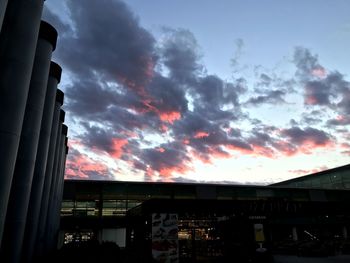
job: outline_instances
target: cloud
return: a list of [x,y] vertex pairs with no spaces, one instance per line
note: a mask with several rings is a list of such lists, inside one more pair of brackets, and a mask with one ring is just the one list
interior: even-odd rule
[[68,10],[75,10],[70,12],[70,17],[73,22],[75,30],[73,37],[67,37],[64,41],[64,45],[60,54],[60,58],[64,61],[65,66],[69,68],[74,74],[79,74],[79,78],[97,74],[101,77],[114,81],[116,79],[123,83],[130,88],[138,90],[147,83],[152,73],[155,61],[154,50],[154,40],[152,35],[140,26],[138,20],[124,3],[120,1],[112,1],[102,0],[98,2],[91,0],[84,1],[84,5],[77,1],[69,0],[67,2]]
[[322,167],[317,167],[313,169],[307,170],[301,169],[293,170],[289,170],[290,173],[295,174],[299,176],[302,176],[311,174],[323,171],[328,169],[328,167],[326,166],[320,166]]
[[293,60],[297,68],[297,70],[296,75],[302,79],[306,78],[307,79],[311,76],[319,77],[319,72],[325,72],[324,66],[320,65],[320,64],[318,60],[318,56],[316,55],[311,54],[310,50],[306,48],[302,47],[296,47],[294,52],[294,56]]
[[147,168],[147,176],[151,177],[155,175],[156,171],[162,177],[170,178],[174,172],[182,174],[190,170],[191,170],[190,161],[191,161],[186,152],[182,144],[175,142],[171,143],[163,144],[158,148],[148,149],[141,150],[140,156],[143,162],[147,165],[143,167]]
[[316,55],[312,55],[308,49],[299,47],[295,49],[294,56],[294,62],[297,68],[296,76],[298,77],[300,82],[304,88],[304,101],[306,105],[312,105],[325,106],[331,109],[338,111],[339,113],[348,114],[350,113],[350,83],[346,81],[344,75],[343,75],[337,71],[333,71],[327,70],[320,64]]
[[108,180],[113,179],[111,172],[107,166],[94,160],[90,158],[85,154],[82,153],[75,149],[70,149],[70,150],[66,164],[65,178],[68,179],[77,178],[81,179],[100,180]]
[[199,52],[199,48],[196,40],[193,34],[189,30],[183,29],[174,29],[166,28],[165,31],[166,34],[160,49],[163,64],[167,67],[170,72],[170,78],[171,78],[182,84],[187,84],[192,82],[196,77],[203,70],[203,66],[199,62],[200,57]]
[[333,146],[334,144],[332,136],[321,130],[309,127],[302,129],[298,127],[293,127],[288,129],[281,129],[280,134],[284,140],[277,143],[276,146],[280,151],[288,155],[293,155],[297,153],[297,152],[301,152],[306,154],[310,154],[314,148],[328,148]]
[[305,104],[312,105],[329,105],[331,104],[330,99],[330,95],[331,97],[330,91],[328,87],[324,82],[318,81],[310,81],[306,83],[305,88]]
[[[340,116],[348,116],[350,105],[349,84],[340,73],[327,70],[318,61],[318,57],[305,48],[295,49],[293,62],[297,69],[294,78],[282,78],[273,73],[259,73],[254,83],[238,74],[231,81],[214,74],[208,74],[202,60],[201,51],[194,35],[187,29],[164,29],[160,39],[155,39],[151,33],[141,26],[138,19],[123,1],[92,0],[79,1],[67,0],[66,7],[70,11],[68,20],[63,19],[46,9],[44,16],[56,26],[60,32],[60,46],[54,54],[69,78],[65,88],[67,100],[65,106],[72,121],[78,126],[73,139],[72,149],[67,162],[67,178],[112,179],[115,171],[99,161],[101,156],[107,156],[118,167],[128,167],[130,173],[142,174],[145,180],[178,181],[188,172],[193,170],[193,163],[199,161],[210,163],[219,158],[231,158],[247,154],[258,157],[276,158],[281,155],[287,156],[299,153],[310,153],[316,148],[332,146],[334,138],[324,131],[310,127],[323,119],[315,113],[300,120],[292,122],[292,129],[264,124],[262,120],[250,118],[248,106],[259,106],[265,104],[286,104],[288,95],[296,93],[298,84],[303,87],[305,104],[309,107],[323,106],[332,109],[337,108]],[[232,63],[236,65],[243,48],[243,40],[237,40],[237,53]],[[329,120],[328,125],[346,125],[348,120],[344,119]]]
[[281,90],[271,90],[273,91],[269,91],[264,95],[260,95],[249,99],[246,103],[248,105],[253,106],[257,106],[263,104],[282,104],[287,102],[284,99],[285,94],[286,96],[286,92]]

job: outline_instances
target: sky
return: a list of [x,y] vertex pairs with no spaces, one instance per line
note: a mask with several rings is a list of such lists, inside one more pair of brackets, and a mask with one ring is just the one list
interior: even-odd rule
[[60,87],[65,93],[66,122],[69,127],[69,150],[65,178],[103,180],[219,183],[228,184],[268,184],[347,164],[350,156],[350,98],[349,55],[347,50],[350,45],[350,2],[346,0],[282,0],[220,0],[167,1],[161,0],[51,0],[46,2],[42,17],[58,30],[59,38],[53,59],[64,68]]

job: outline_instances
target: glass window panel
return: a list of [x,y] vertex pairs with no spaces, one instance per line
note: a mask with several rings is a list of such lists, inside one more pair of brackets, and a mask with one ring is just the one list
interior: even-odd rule
[[128,210],[141,204],[143,202],[139,201],[129,200],[128,205],[127,203],[127,208]]
[[127,195],[127,189],[128,185],[126,184],[114,184],[110,183],[112,184],[105,184],[103,187],[103,195],[104,199],[121,199],[126,197]]
[[75,203],[72,201],[62,201],[62,208],[74,208]]
[[234,189],[227,187],[219,187],[221,186],[217,187],[217,199],[222,200],[229,200],[234,199],[232,198],[236,196],[236,191]]
[[196,197],[196,191],[195,186],[185,185],[174,185],[173,192],[174,190],[174,198],[177,199],[195,199]]
[[146,200],[151,198],[151,196],[150,185],[135,184],[131,184],[129,185],[128,186],[128,193],[127,198],[130,199],[135,199]]
[[250,188],[244,188],[242,187],[237,189],[237,195],[236,199],[241,200],[252,200],[256,199],[256,189]]
[[103,208],[115,208],[117,203],[117,201],[115,200],[103,200]]

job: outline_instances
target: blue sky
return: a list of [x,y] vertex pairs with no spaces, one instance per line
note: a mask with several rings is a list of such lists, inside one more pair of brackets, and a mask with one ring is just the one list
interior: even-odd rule
[[210,0],[198,1],[144,1],[132,0],[127,2],[137,15],[142,25],[158,36],[162,27],[185,28],[194,33],[203,51],[205,64],[210,71],[228,78],[232,73],[230,66],[230,59],[234,56],[237,38],[243,40],[244,44],[242,60],[251,66],[256,65],[262,65],[269,68],[273,67],[285,57],[292,54],[294,46],[303,46],[309,48],[321,56],[321,61],[341,71],[349,70],[349,63],[344,55],[344,51],[350,42],[350,20],[348,15],[349,1],[339,1],[320,0],[312,1],[278,1],[274,0],[264,1],[232,1],[224,0],[215,2]]
[[249,183],[266,184],[346,164],[350,156],[349,132],[350,96],[348,48],[350,41],[350,19],[347,13],[350,7],[350,1],[163,1],[159,0],[145,1],[60,1],[47,1],[43,16],[58,29],[60,38],[53,58],[63,66],[63,80],[60,87],[66,92],[66,108],[70,130],[70,152],[65,178],[116,180],[188,182]]

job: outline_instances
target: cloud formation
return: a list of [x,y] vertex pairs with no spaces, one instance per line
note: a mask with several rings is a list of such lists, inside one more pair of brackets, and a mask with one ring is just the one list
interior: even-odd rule
[[[133,173],[141,173],[145,180],[179,181],[187,172],[193,171],[193,162],[212,163],[214,159],[231,158],[242,155],[270,158],[312,153],[314,149],[329,147],[335,143],[335,139],[327,132],[311,126],[321,119],[315,115],[307,115],[299,122],[294,120],[289,127],[276,127],[250,117],[249,109],[256,109],[264,105],[279,105],[288,104],[288,95],[297,93],[297,87],[302,86],[305,106],[310,107],[320,106],[338,110],[338,117],[327,121],[327,126],[348,125],[350,121],[346,116],[350,113],[350,87],[344,76],[337,72],[327,70],[308,49],[296,48],[293,61],[296,69],[294,78],[280,78],[273,74],[260,73],[253,88],[245,78],[238,75],[230,82],[214,74],[208,74],[202,62],[200,49],[194,35],[187,29],[164,29],[162,39],[157,41],[152,34],[141,26],[138,19],[123,1],[92,0],[78,1],[65,0],[71,19],[65,22],[46,8],[44,16],[60,30],[60,47],[55,55],[68,74],[70,82],[65,88],[67,97],[66,108],[76,127],[75,139],[80,141],[78,146],[73,144],[67,163],[67,178],[113,179],[115,170],[95,160],[87,152],[107,156],[117,164],[126,165]],[[237,52],[241,53],[243,42],[239,39]],[[123,175],[117,174],[120,181]],[[239,56],[234,57],[235,64]]]

